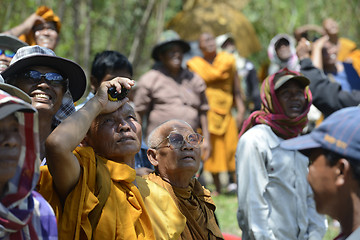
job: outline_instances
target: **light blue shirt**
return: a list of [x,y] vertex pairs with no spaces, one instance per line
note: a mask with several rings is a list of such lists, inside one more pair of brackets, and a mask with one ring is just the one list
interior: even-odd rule
[[287,150],[280,148],[280,142],[284,140],[275,135],[268,125],[261,124],[253,127],[243,134],[238,143],[236,153],[236,167],[238,186],[238,204],[239,206],[237,216],[239,225],[243,232],[242,240],[253,239],[262,239],[297,240],[312,239],[317,240],[322,239],[326,231],[327,226],[325,217],[316,212],[312,191],[306,179],[308,171],[308,158],[299,152]]

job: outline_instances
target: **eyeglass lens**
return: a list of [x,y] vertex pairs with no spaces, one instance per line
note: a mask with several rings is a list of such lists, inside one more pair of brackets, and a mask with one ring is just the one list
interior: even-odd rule
[[6,57],[10,57],[10,58],[14,57],[15,53],[14,51],[7,49],[0,49],[0,55],[4,54]]

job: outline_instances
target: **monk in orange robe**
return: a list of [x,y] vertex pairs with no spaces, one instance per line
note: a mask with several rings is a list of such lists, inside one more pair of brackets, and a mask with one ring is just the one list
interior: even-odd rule
[[79,110],[66,119],[51,133],[46,142],[46,156],[48,165],[41,168],[41,175],[38,189],[53,207],[58,220],[59,239],[171,239],[178,239],[185,226],[185,218],[178,209],[171,197],[165,190],[153,182],[137,177],[134,167],[135,163],[135,154],[140,150],[141,142],[141,127],[136,118],[135,111],[127,102],[127,98],[120,101],[109,101],[107,93],[109,88],[115,87],[119,93],[122,85],[129,89],[135,84],[133,80],[119,77],[102,83],[96,95]]
[[[241,126],[245,109],[241,94],[236,66],[235,59],[231,54],[224,52],[217,53],[215,40],[213,35],[209,33],[202,33],[199,39],[199,45],[204,57],[194,57],[187,62],[188,68],[198,74],[205,82],[207,86],[206,93],[210,109],[207,114],[211,145],[212,152],[210,158],[204,163],[204,169],[212,173],[217,193],[221,193],[221,185],[218,173],[226,171],[230,172],[234,183],[235,173],[235,154],[238,137],[238,129]],[[235,104],[237,111],[236,122],[232,115],[231,110]]]
[[153,130],[150,134],[148,140],[148,158],[155,168],[155,172],[145,177],[163,187],[170,193],[176,204],[187,220],[185,228],[181,235],[180,239],[187,240],[214,240],[223,239],[222,234],[216,222],[214,214],[215,206],[210,196],[210,192],[206,189],[193,177],[197,171],[201,160],[200,153],[200,148],[203,138],[200,134],[194,132],[191,126],[182,120],[169,120]]

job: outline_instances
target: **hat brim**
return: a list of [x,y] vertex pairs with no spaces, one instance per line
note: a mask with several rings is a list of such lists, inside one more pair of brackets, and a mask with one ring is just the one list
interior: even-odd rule
[[4,91],[13,96],[17,97],[30,104],[32,103],[32,101],[30,97],[24,92],[20,89],[12,85],[4,83],[0,83],[0,89]]
[[45,66],[50,67],[58,71],[69,79],[69,90],[72,96],[74,102],[80,99],[84,93],[86,89],[86,77],[84,72],[80,66],[74,62],[70,60],[63,58],[55,56],[46,55],[40,54],[42,55],[33,55],[20,59],[10,66],[5,70],[1,73],[6,82],[8,77],[20,72],[25,69],[32,66]]
[[184,53],[190,51],[190,45],[186,42],[182,40],[172,40],[174,41],[169,41],[165,43],[161,43],[157,45],[153,48],[151,56],[154,60],[159,61],[159,56],[161,48],[165,47],[166,45],[173,44],[179,44],[182,49]]
[[305,135],[290,139],[282,141],[280,144],[281,147],[288,150],[297,150],[308,156],[309,154],[309,150],[317,148],[319,148],[322,146],[319,142],[315,141],[311,134],[306,134],[308,135]]
[[287,75],[280,77],[275,83],[274,89],[277,90],[287,82],[291,80],[295,80],[301,84],[304,87],[308,86],[310,84],[310,80],[307,78],[303,76],[290,75]]
[[28,44],[24,42],[13,36],[5,34],[0,34],[0,46],[11,50],[16,52],[19,48],[26,46],[28,46]]

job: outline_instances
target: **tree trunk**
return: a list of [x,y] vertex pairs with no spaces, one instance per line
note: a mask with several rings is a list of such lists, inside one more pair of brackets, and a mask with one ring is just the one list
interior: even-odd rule
[[149,0],[145,11],[141,20],[140,25],[137,30],[135,35],[133,44],[132,45],[129,57],[129,61],[132,62],[134,70],[135,70],[137,65],[139,61],[139,55],[143,48],[143,45],[149,20],[155,4],[155,0]]

